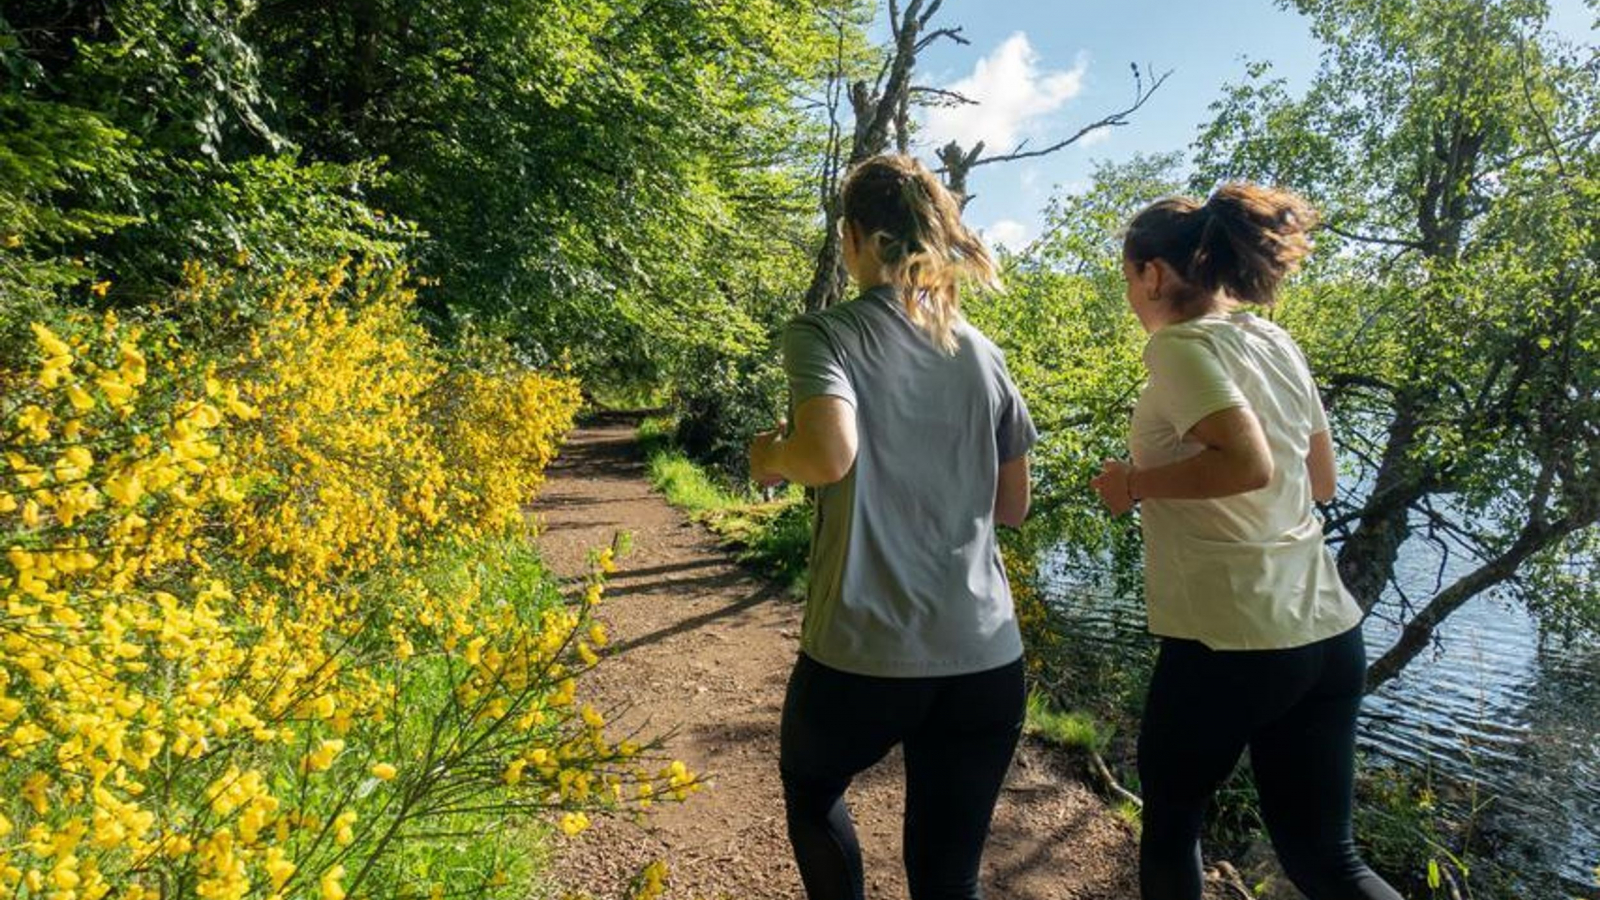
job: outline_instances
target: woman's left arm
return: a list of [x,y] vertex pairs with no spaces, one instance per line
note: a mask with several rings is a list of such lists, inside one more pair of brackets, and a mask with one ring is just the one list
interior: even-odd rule
[[846,399],[822,394],[805,400],[796,408],[794,426],[786,437],[780,428],[757,435],[750,446],[749,457],[751,477],[761,483],[771,485],[787,480],[809,487],[819,487],[842,480],[854,464],[858,447],[858,437],[854,408]]
[[1212,499],[1244,493],[1266,487],[1274,475],[1274,463],[1260,422],[1249,407],[1236,406],[1207,415],[1191,428],[1186,437],[1204,445],[1203,451],[1180,461],[1148,469],[1138,469],[1121,460],[1105,460],[1102,473],[1090,483],[1115,515],[1126,512],[1140,499]]

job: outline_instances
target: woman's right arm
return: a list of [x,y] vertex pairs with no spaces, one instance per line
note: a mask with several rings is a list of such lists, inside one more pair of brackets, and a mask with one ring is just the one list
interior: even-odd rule
[[1268,486],[1275,472],[1272,457],[1260,422],[1249,408],[1240,406],[1215,412],[1198,421],[1187,434],[1187,438],[1204,446],[1201,452],[1176,462],[1148,469],[1127,469],[1125,487],[1131,499],[1214,499],[1253,491]]

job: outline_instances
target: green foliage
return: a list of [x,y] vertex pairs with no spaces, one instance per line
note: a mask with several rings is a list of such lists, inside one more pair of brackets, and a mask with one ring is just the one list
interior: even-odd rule
[[1055,708],[1048,696],[1035,690],[1027,698],[1025,731],[1055,745],[1071,749],[1101,753],[1110,745],[1111,735],[1091,714],[1080,711],[1061,711]]
[[93,113],[67,105],[0,95],[0,224],[0,346],[15,347],[22,338],[21,323],[39,318],[55,293],[87,281],[93,273],[81,262],[60,251],[68,243],[92,239],[131,221],[131,217],[102,209],[70,207],[65,199],[93,184],[124,178],[131,163],[127,136]]
[[1477,896],[1515,896],[1517,877],[1514,868],[1485,837],[1477,820],[1488,804],[1477,795],[1475,786],[1437,786],[1430,773],[1384,768],[1373,772],[1359,781],[1356,827],[1366,859],[1387,874],[1405,896],[1433,898],[1453,897],[1450,889],[1468,885]]
[[[508,817],[503,810],[482,804],[475,809],[468,805],[431,818],[425,833],[397,838],[395,847],[379,859],[371,876],[380,890],[404,891],[407,887],[472,883],[481,887],[491,882],[522,886],[534,880],[550,850],[547,838],[554,829],[530,817]],[[415,578],[438,594],[484,589],[532,618],[561,608],[562,600],[557,584],[529,543],[519,537],[463,545],[431,561],[424,569],[404,575]],[[396,714],[391,753],[393,759],[404,759],[403,748],[428,745],[432,722],[417,710],[448,709],[453,705],[451,660],[441,654],[424,665],[405,684],[401,701],[410,714]]]
[[741,503],[741,499],[714,483],[704,470],[682,454],[665,451],[651,455],[649,471],[652,484],[673,504],[697,513],[722,511]]
[[347,4],[279,4],[251,20],[247,34],[263,54],[281,62],[267,73],[282,129],[318,158],[342,160],[382,157],[395,175],[374,192],[383,208],[415,221],[430,237],[418,247],[421,270],[438,281],[424,300],[443,324],[470,317],[496,321],[537,360],[567,354],[589,380],[657,380],[683,348],[759,342],[763,331],[750,314],[771,302],[775,276],[804,266],[808,119],[789,101],[797,82],[819,71],[828,45],[814,2],[717,4],[632,0],[521,0],[491,5],[392,0]]
[[1126,305],[1121,268],[1121,231],[1132,214],[1152,199],[1176,191],[1176,156],[1164,155],[1098,167],[1091,187],[1084,193],[1054,198],[1045,213],[1044,234],[1021,255],[1005,257],[1006,293],[967,301],[968,316],[1006,351],[1008,369],[1021,389],[1042,436],[1033,458],[1036,474],[1036,499],[1031,528],[1062,538],[1091,556],[1126,550],[1134,536],[1130,520],[1114,522],[1103,516],[1087,484],[1105,458],[1126,456],[1126,425],[1143,376],[1140,358],[1144,337]]
[[775,500],[728,488],[702,466],[672,446],[670,436],[675,430],[666,419],[649,419],[640,427],[639,442],[647,454],[651,481],[673,505],[683,508],[696,520],[716,533],[728,547],[737,549],[739,560],[773,578],[796,594],[803,592],[811,533],[811,511],[802,489],[792,486],[780,492]]
[[[30,0],[0,14],[0,67],[10,74],[0,105],[0,283],[7,306],[39,302],[60,285],[109,283],[109,293],[80,300],[127,305],[161,295],[189,259],[269,268],[318,267],[341,256],[409,257],[423,277],[423,303],[436,327],[450,335],[468,324],[512,342],[535,364],[564,359],[593,385],[637,390],[716,368],[750,369],[802,290],[812,240],[810,171],[823,131],[795,97],[820,78],[838,39],[856,46],[859,22],[836,35],[821,2],[716,4],[635,0],[520,0],[492,5],[391,0],[328,4],[120,0],[102,4]],[[701,390],[693,418],[720,425],[714,394]]]
[[34,2],[11,5],[0,20],[0,65],[11,74],[0,105],[0,235],[7,245],[0,286],[7,305],[38,301],[54,289],[86,282],[110,284],[95,299],[127,305],[151,302],[178,281],[183,263],[246,260],[269,269],[322,263],[353,252],[393,257],[407,232],[366,207],[362,192],[377,176],[370,162],[339,166],[278,154],[284,140],[269,128],[260,113],[272,103],[260,84],[257,54],[241,32],[249,4],[123,1],[111,3]]
[[778,581],[794,596],[804,596],[812,528],[812,512],[801,491],[792,489],[775,500],[736,505],[720,513],[707,516],[705,520],[731,546],[740,548],[739,558]]
[[695,459],[708,464],[729,480],[746,478],[748,441],[758,432],[772,429],[787,416],[780,405],[786,387],[780,364],[771,351],[728,352],[704,346],[684,354],[684,366],[673,382],[674,405],[678,414],[675,442]]

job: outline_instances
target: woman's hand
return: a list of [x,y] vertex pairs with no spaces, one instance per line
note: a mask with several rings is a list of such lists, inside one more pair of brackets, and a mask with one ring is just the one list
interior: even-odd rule
[[1112,515],[1117,516],[1127,513],[1133,508],[1135,501],[1131,491],[1130,480],[1133,466],[1121,460],[1104,459],[1101,474],[1091,479],[1090,484]]
[[757,435],[749,446],[750,477],[764,485],[774,485],[787,480],[808,487],[819,487],[837,482],[845,477],[854,465],[858,441],[854,407],[844,399],[827,394],[806,399],[795,409],[793,426],[785,433],[781,423],[778,429]]
[[750,477],[763,487],[775,487],[787,480],[779,473],[773,469],[772,457],[775,443],[781,439],[786,428],[786,422],[780,421],[775,429],[757,434],[753,439],[749,449],[749,465]]

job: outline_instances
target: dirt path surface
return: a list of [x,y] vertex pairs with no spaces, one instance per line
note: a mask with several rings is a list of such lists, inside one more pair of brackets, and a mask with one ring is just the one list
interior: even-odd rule
[[[740,568],[710,535],[650,490],[629,423],[611,420],[575,432],[534,508],[545,524],[539,543],[549,564],[560,576],[582,572],[589,549],[607,544],[618,530],[632,533],[632,551],[623,558],[599,613],[614,637],[610,657],[579,690],[599,707],[631,701],[648,703],[651,728],[676,731],[668,750],[714,782],[684,805],[661,806],[644,824],[609,819],[556,847],[554,881],[560,890],[582,890],[600,898],[615,897],[632,873],[653,859],[665,859],[672,870],[668,897],[677,900],[799,900],[803,895],[786,838],[777,768],[778,726],[785,683],[797,651],[801,607],[770,583]],[[1024,744],[1004,789],[986,852],[984,885],[990,900],[1112,899],[1137,897],[1134,836],[1101,799],[1059,769],[1050,751]],[[904,900],[906,892],[899,856],[903,772],[897,752],[858,778],[848,795],[864,850],[870,900]]]

